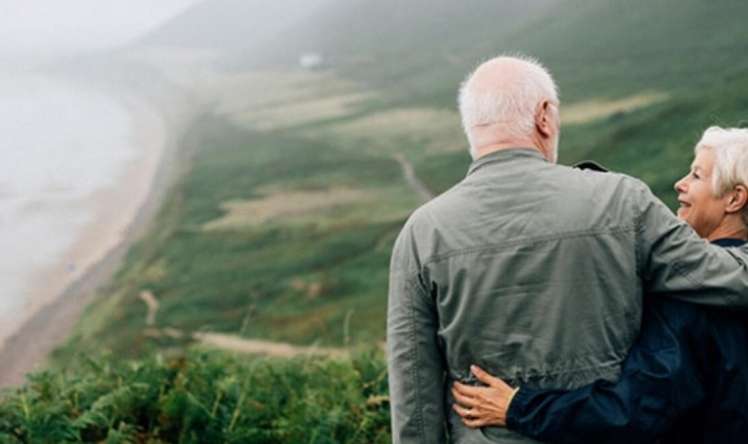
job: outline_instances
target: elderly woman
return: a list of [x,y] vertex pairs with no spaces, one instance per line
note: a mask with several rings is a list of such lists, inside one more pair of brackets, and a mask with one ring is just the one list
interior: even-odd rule
[[[557,442],[625,442],[629,443],[660,442],[744,443],[748,434],[748,314],[727,312],[666,299],[645,297],[642,330],[624,363],[620,379],[614,383],[602,380],[575,390],[553,390],[524,387],[514,389],[501,380],[474,366],[471,371],[487,386],[479,387],[454,383],[453,392],[456,402],[454,408],[468,427],[506,426],[539,440]],[[748,130],[713,127],[706,130],[695,148],[695,157],[689,173],[675,184],[679,202],[678,217],[689,223],[702,238],[724,247],[743,245],[748,237]]]

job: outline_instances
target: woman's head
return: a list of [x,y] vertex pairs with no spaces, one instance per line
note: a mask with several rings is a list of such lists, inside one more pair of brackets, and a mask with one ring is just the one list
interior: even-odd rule
[[679,202],[678,216],[689,223],[699,235],[710,240],[722,237],[745,237],[748,233],[748,170],[748,129],[709,127],[695,147],[695,158],[689,173],[675,184]]

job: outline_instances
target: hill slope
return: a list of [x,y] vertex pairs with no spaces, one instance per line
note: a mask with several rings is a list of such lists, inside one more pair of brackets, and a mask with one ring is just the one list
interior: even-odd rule
[[[620,1],[608,0],[592,3],[573,0],[489,3],[476,1],[360,2],[323,4],[279,43],[290,48],[302,41],[335,57],[337,63],[322,73],[276,68],[260,71],[241,60],[243,52],[228,53],[237,59],[231,72],[219,75],[212,91],[215,110],[195,125],[185,137],[196,151],[192,171],[175,191],[151,236],[133,251],[105,298],[92,307],[70,348],[101,342],[123,353],[136,354],[150,347],[170,347],[185,342],[169,335],[146,335],[146,308],[137,296],[146,289],[159,298],[158,326],[188,331],[204,330],[299,343],[336,346],[383,340],[388,253],[399,228],[425,192],[412,186],[414,172],[430,193],[440,193],[462,178],[469,161],[453,103],[458,81],[474,63],[464,61],[489,56],[498,48],[523,50],[540,55],[557,75],[565,102],[561,115],[577,116],[564,126],[561,148],[562,162],[594,157],[614,169],[640,176],[672,204],[671,185],[690,163],[691,147],[702,130],[711,124],[736,125],[748,112],[748,62],[740,56],[746,32],[740,19],[748,4],[724,0],[716,8],[698,0]],[[174,44],[194,20],[236,14],[241,2],[216,0],[203,3],[150,37],[153,42],[170,35]],[[713,25],[708,36],[691,31],[699,23]],[[462,57],[445,64],[449,50]]]
[[[318,1],[311,6],[300,7],[292,0],[272,4],[231,0],[209,0],[196,6],[144,39],[142,43],[221,48],[233,52],[230,63],[242,69],[271,65],[294,65],[302,53],[314,50],[326,55],[337,71],[374,86],[393,89],[392,97],[420,98],[439,97],[444,105],[451,103],[455,85],[469,68],[481,60],[503,51],[520,51],[539,57],[550,67],[558,79],[565,98],[573,100],[602,95],[613,96],[648,88],[685,88],[708,85],[734,78],[744,71],[748,63],[742,55],[748,47],[748,32],[739,19],[748,12],[748,6],[738,0],[707,2],[700,0],[634,0],[629,2],[572,0],[551,0],[486,2],[478,0],[454,2],[448,0],[399,2],[395,0]],[[280,10],[296,10],[294,14],[278,15]]]

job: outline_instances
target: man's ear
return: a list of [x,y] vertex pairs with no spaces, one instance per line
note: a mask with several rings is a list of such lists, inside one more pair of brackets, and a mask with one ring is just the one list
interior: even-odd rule
[[543,100],[538,107],[535,116],[535,125],[536,129],[543,137],[547,138],[551,136],[553,132],[552,123],[551,113],[551,109],[552,103],[548,100]]
[[726,212],[730,213],[734,213],[742,211],[744,207],[748,204],[748,188],[742,185],[738,185],[730,192],[730,196],[727,203]]

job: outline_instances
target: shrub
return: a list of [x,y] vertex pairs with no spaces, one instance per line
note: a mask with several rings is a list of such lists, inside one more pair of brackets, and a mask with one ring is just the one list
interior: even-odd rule
[[81,359],[68,371],[47,371],[31,375],[21,388],[6,391],[0,399],[0,443],[52,443],[75,442],[145,443],[389,443],[389,407],[387,399],[386,365],[381,353],[374,351],[360,352],[349,358],[339,359],[308,357],[287,360],[233,355],[222,352],[195,348],[180,357],[167,359],[158,353],[139,361],[121,362],[109,358]]

